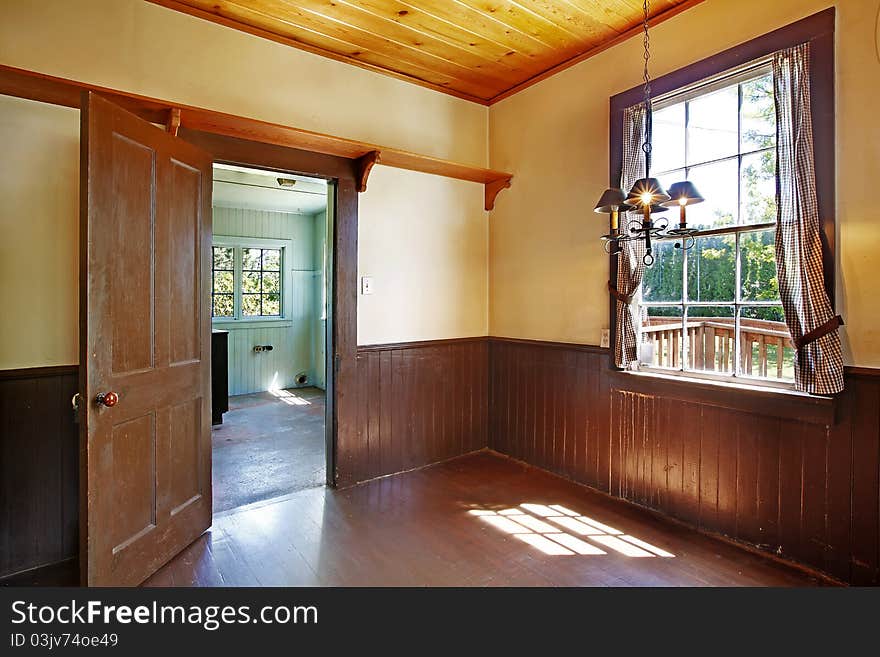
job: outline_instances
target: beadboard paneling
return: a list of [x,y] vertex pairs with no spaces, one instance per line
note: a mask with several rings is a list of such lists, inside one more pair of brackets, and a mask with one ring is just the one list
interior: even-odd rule
[[662,380],[649,391],[640,377],[635,391],[628,386],[626,375],[609,373],[608,351],[590,347],[492,338],[490,345],[490,383],[489,446],[500,452],[699,527],[799,562],[854,584],[880,585],[880,377],[877,372],[847,371],[845,391],[835,400],[832,418],[823,424],[807,402],[801,419],[785,406],[775,416],[773,405],[765,404],[749,409],[733,399],[694,397],[690,400],[666,394]]
[[338,445],[339,463],[345,462],[343,470],[348,476],[337,482],[342,486],[427,465],[487,447],[488,393],[488,346],[486,337],[385,345],[362,346],[358,348],[358,417],[356,445]]
[[70,399],[77,392],[78,372],[77,365],[0,371],[0,577],[25,570],[70,559],[78,554],[78,426],[74,422]]
[[323,273],[324,263],[326,255],[327,219],[326,211],[314,215],[313,264],[315,272],[313,280],[313,297],[312,320],[313,325],[312,338],[312,348],[314,363],[314,385],[324,390],[326,386],[326,373],[325,369],[326,355],[326,319],[321,319],[324,315],[323,302],[329,295],[324,296],[324,287],[327,282]]
[[[291,305],[288,325],[260,327],[235,327],[225,323],[222,328],[229,330],[229,395],[237,395],[267,390],[271,387],[294,388],[296,373],[307,372],[310,382],[318,381],[318,369],[323,370],[323,360],[315,340],[316,325],[315,314],[319,309],[321,297],[315,298],[322,263],[315,259],[316,224],[319,220],[315,216],[247,209],[229,208],[214,206],[214,235],[293,240],[292,251],[285,265],[291,268]],[[257,345],[273,345],[273,351],[256,353],[253,349]]]

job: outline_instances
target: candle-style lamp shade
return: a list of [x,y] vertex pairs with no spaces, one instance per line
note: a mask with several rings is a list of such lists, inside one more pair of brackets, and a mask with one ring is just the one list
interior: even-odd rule
[[669,207],[680,206],[680,229],[686,229],[686,206],[703,202],[704,198],[700,194],[694,185],[689,181],[680,181],[672,184],[669,189],[670,199],[662,204]]
[[610,214],[610,225],[611,233],[615,234],[619,227],[619,212],[626,211],[633,209],[625,203],[625,194],[620,188],[607,188],[594,208],[594,212]]
[[641,178],[635,182],[625,201],[629,205],[641,209],[646,205],[658,205],[670,199],[670,197],[663,189],[657,178]]

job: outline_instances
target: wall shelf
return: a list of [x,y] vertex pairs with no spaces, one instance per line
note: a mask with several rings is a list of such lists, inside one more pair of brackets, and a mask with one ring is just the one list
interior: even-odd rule
[[470,166],[394,148],[377,145],[282,125],[162,100],[7,66],[0,64],[0,94],[18,97],[75,108],[80,108],[82,92],[87,91],[98,93],[147,120],[174,129],[183,128],[336,156],[361,161],[363,175],[361,188],[366,189],[366,178],[373,164],[416,171],[484,184],[485,210],[492,210],[498,193],[509,186],[513,176],[509,173]]

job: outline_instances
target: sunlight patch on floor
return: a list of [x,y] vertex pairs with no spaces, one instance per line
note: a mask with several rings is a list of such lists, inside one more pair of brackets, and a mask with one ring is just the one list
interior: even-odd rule
[[302,406],[311,405],[311,402],[304,398],[288,390],[280,389],[273,389],[268,391],[276,398],[289,405]]
[[477,508],[468,510],[469,514],[481,520],[548,555],[556,556],[573,555],[604,555],[608,553],[598,545],[624,556],[635,558],[656,557],[671,558],[676,555],[564,506],[524,503],[518,506],[497,511]]

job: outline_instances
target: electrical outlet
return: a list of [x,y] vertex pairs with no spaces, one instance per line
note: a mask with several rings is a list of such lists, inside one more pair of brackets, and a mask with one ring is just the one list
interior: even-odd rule
[[361,295],[371,295],[373,292],[373,278],[369,276],[363,276],[361,279]]
[[601,334],[601,341],[600,346],[603,348],[610,348],[610,329],[606,329],[602,329]]

